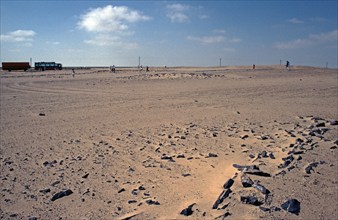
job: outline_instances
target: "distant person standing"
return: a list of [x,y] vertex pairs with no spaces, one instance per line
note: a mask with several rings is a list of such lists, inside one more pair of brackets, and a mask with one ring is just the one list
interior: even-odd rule
[[290,62],[288,61],[286,61],[286,68],[289,72],[290,68]]
[[114,65],[112,66],[111,67],[111,72],[115,73],[115,65]]
[[252,67],[253,69],[254,70],[255,70],[255,66],[256,67],[254,63]]
[[72,73],[73,79],[75,76],[75,71],[73,67],[72,69]]

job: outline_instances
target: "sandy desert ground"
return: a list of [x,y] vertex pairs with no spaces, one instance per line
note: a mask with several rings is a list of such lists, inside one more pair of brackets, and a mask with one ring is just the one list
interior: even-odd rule
[[150,68],[150,72],[141,72],[131,69],[118,69],[114,74],[105,69],[77,69],[75,77],[71,77],[71,70],[36,72],[1,72],[1,119],[0,180],[0,218],[5,219],[257,219],[337,219],[338,195],[337,174],[338,116],[338,80],[337,69],[328,69],[305,67],[293,67],[290,72],[279,66],[257,66],[255,71],[245,67],[199,68]]

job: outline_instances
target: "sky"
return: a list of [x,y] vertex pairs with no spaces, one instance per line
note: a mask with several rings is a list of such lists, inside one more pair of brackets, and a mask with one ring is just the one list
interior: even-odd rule
[[140,60],[142,66],[206,66],[263,65],[284,64],[288,59],[292,65],[316,66],[337,68],[338,54],[337,0],[289,1],[234,1],[128,1],[74,0],[0,0],[1,62],[25,61],[30,62],[53,61],[68,66],[137,66]]

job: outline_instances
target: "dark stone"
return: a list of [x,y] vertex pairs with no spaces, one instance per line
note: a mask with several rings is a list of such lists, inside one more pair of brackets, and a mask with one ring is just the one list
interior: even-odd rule
[[137,201],[135,200],[128,200],[128,204],[137,203]]
[[288,166],[287,170],[290,171],[295,168],[297,168],[293,165],[289,167]]
[[307,174],[311,174],[311,171],[314,171],[313,168],[318,166],[319,162],[312,162],[314,163],[310,163],[306,168],[305,166],[305,171]]
[[273,153],[271,151],[269,155],[269,156],[271,159],[275,159],[275,157]]
[[239,170],[247,169],[250,170],[259,170],[259,167],[256,165],[243,165],[233,164],[233,167],[238,169]]
[[209,153],[208,156],[209,157],[218,157],[218,155],[213,153]]
[[276,174],[275,176],[284,175],[287,173],[285,172],[287,171],[283,170],[282,171]]
[[270,208],[268,208],[260,206],[260,208],[259,206],[260,210],[264,211],[265,212],[271,211],[270,210]]
[[216,219],[222,219],[223,220],[227,217],[231,215],[231,213],[227,211],[227,212],[215,218]]
[[241,177],[241,182],[244,188],[245,187],[251,187],[254,183],[247,175],[243,174]]
[[81,177],[83,178],[87,178],[89,175],[89,173],[88,173],[83,176]]
[[212,209],[217,209],[220,204],[224,201],[224,199],[228,197],[231,192],[231,190],[230,189],[226,189],[222,191],[222,192],[217,199],[213,205]]
[[278,207],[272,206],[271,209],[271,211],[276,211],[274,212],[280,211],[282,210]]
[[325,127],[325,123],[324,122],[320,122],[316,124],[315,123],[315,127]]
[[240,198],[241,202],[246,203],[244,204],[249,204],[253,205],[258,206],[262,205],[263,203],[259,201],[256,197],[252,196],[241,196]]
[[330,120],[330,125],[338,125],[338,120],[332,120],[331,122]]
[[292,161],[294,160],[294,157],[291,155],[287,156],[289,157],[282,158],[283,161],[289,161],[287,160]]
[[46,116],[46,114],[44,113],[39,113],[39,116]]
[[134,195],[137,195],[138,194],[138,190],[137,189],[133,189],[131,193]]
[[283,209],[291,213],[298,215],[300,211],[300,202],[296,199],[291,199],[281,205],[282,209]]
[[46,161],[42,164],[46,167],[48,166],[53,167],[54,164],[57,164],[57,162],[58,161],[54,160],[50,162],[48,161]]
[[244,173],[248,174],[260,176],[267,177],[271,177],[271,174],[261,171],[247,171]]
[[139,186],[139,188],[137,189],[141,190],[145,190],[145,187],[143,186]]
[[263,151],[260,153],[261,157],[265,158],[269,156],[268,155],[266,151]]
[[277,167],[281,169],[284,168],[285,168],[292,162],[288,160],[286,161],[282,164],[281,164]]
[[72,190],[68,189],[67,190],[58,192],[59,193],[54,194],[52,198],[51,197],[51,201],[54,201],[63,197],[71,195],[73,192]]
[[149,205],[159,205],[161,204],[157,201],[156,201],[149,199],[150,200],[146,200],[146,203]]
[[244,140],[245,139],[249,137],[249,136],[245,134],[246,135],[241,135],[240,138]]
[[50,192],[51,190],[48,188],[46,189],[39,190],[39,192],[44,193],[45,194]]
[[31,217],[27,220],[37,220],[37,217]]
[[326,161],[322,161],[318,162],[314,162],[310,163],[306,168],[305,166],[305,171],[307,174],[311,174],[311,171],[314,171],[313,168],[318,166],[320,164],[324,164],[325,162]]
[[290,155],[287,157],[281,159],[285,162],[284,163],[279,165],[278,168],[285,168],[290,165],[290,164],[294,159],[293,155]]
[[301,150],[299,151],[294,151],[293,154],[296,155],[303,154],[305,152]]
[[234,180],[230,178],[230,179],[226,181],[226,182],[223,186],[224,189],[231,189],[229,188],[233,185],[234,181]]
[[270,194],[270,191],[262,185],[257,183],[258,184],[253,184],[253,187],[260,191],[261,192],[266,195]]
[[160,158],[163,160],[167,160],[171,162],[175,162],[175,160],[171,157],[173,156],[164,155]]
[[184,154],[180,154],[175,157],[177,158],[185,158],[185,155]]
[[192,215],[193,211],[192,212],[192,207],[196,204],[194,203],[190,205],[186,208],[181,211],[180,214],[186,216]]
[[119,190],[118,193],[120,193],[125,191],[127,191],[123,188]]
[[50,185],[54,187],[60,183],[60,181],[58,180],[54,182]]

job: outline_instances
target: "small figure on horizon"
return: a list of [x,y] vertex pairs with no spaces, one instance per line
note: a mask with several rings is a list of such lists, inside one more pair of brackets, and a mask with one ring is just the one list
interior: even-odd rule
[[290,62],[288,61],[286,61],[286,68],[289,72],[290,68]]
[[254,63],[252,67],[253,69],[254,70],[255,70],[255,66],[256,67]]
[[141,64],[139,71],[143,71],[143,66]]
[[146,66],[146,72],[149,72],[149,68],[150,67]]
[[110,71],[114,73],[115,73],[115,65],[114,65],[110,67]]
[[72,69],[72,73],[73,79],[75,76],[75,71],[73,67]]

